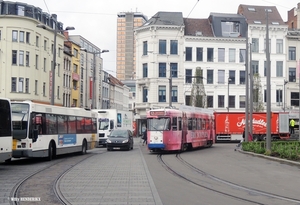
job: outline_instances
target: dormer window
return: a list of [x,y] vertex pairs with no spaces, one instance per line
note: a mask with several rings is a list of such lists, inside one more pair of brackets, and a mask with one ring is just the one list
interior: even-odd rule
[[261,24],[261,21],[254,21],[255,24]]
[[222,36],[225,37],[238,37],[240,34],[240,23],[238,22],[223,21],[222,23],[221,21]]

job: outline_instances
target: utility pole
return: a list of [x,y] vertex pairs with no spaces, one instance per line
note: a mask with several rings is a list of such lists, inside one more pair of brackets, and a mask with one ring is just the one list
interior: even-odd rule
[[250,117],[250,123],[249,127],[250,129],[249,133],[250,133],[252,137],[253,135],[253,102],[254,104],[253,99],[253,90],[254,92],[253,85],[253,74],[254,70],[252,66],[253,65],[252,62],[252,45],[250,42],[249,47],[249,59],[250,75],[250,84],[249,82],[250,86],[250,90],[251,88],[249,95],[250,93],[250,114],[249,119]]
[[269,30],[268,15],[269,9],[266,9],[266,57],[267,81],[267,131],[266,148],[267,152],[271,152],[271,82],[270,84],[271,79],[270,60],[269,41]]
[[245,64],[245,87],[246,91],[245,108],[245,141],[248,142],[249,126],[249,55],[248,57],[249,53],[248,32],[248,25],[247,23],[246,40],[246,47]]
[[172,65],[170,62],[170,67],[169,82],[169,107],[172,108]]

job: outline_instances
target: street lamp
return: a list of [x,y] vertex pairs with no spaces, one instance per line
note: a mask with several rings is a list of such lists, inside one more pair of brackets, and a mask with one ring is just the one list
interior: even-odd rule
[[[84,48],[79,49],[87,53],[89,53],[93,55],[93,88],[91,94],[92,92],[92,104],[91,109],[97,109],[96,102],[96,55],[99,54],[107,52],[109,52],[109,50],[100,50],[100,52],[91,52]],[[86,69],[86,89],[87,87],[87,67]],[[102,82],[101,78],[100,80],[100,84]],[[101,85],[101,90],[102,88],[102,83]]]
[[286,88],[285,87],[288,82],[289,81],[284,80],[284,86],[283,93],[284,91],[283,98],[283,110],[285,113],[285,109],[286,105],[285,103],[286,93]]
[[[55,25],[55,29],[52,29],[43,24],[39,24],[35,27],[46,29],[45,30],[53,31],[54,33],[54,37],[53,54],[53,63],[51,69],[51,88],[50,86],[51,92],[51,100],[50,104],[53,105],[54,105],[55,83],[55,76],[56,58],[56,42],[57,34],[59,30],[57,28],[57,23],[55,22],[54,21]],[[73,27],[66,27],[65,31],[66,30],[75,30],[75,28]]]
[[228,101],[227,106],[228,104],[227,109],[228,113],[229,111],[229,102],[230,104],[229,99],[229,85],[231,81],[231,78],[228,78],[228,88],[227,89]]

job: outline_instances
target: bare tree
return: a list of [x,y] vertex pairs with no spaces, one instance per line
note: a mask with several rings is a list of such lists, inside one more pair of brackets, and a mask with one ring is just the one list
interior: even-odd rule
[[205,90],[203,82],[203,70],[199,67],[197,67],[194,76],[192,77],[193,79],[191,94],[190,103],[191,106],[205,108],[206,106],[206,97]]
[[[261,79],[259,74],[257,73],[256,72],[253,76],[253,89],[252,87],[253,95],[253,112],[263,112],[264,110],[263,96],[262,91]],[[252,103],[251,101],[250,103]]]

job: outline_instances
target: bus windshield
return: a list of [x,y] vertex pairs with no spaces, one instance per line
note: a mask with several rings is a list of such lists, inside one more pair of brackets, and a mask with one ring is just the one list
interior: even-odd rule
[[166,118],[153,118],[147,119],[148,123],[148,130],[151,131],[159,131],[170,130],[170,118],[164,117]]
[[108,130],[109,128],[109,119],[107,118],[99,118],[99,130]]
[[0,100],[0,137],[11,136],[11,114],[10,105],[9,101],[5,100]]
[[13,138],[16,139],[23,139],[27,138],[28,119],[29,113],[29,105],[27,104],[15,103],[11,103],[12,115],[13,134]]

